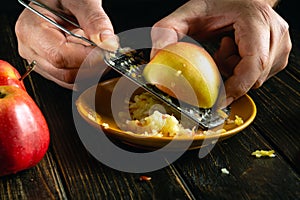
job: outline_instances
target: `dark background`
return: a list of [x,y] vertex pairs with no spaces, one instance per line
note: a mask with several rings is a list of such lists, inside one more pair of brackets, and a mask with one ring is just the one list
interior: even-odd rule
[[[103,0],[103,5],[113,24],[115,28],[116,33],[129,29],[139,27],[147,26],[151,26],[157,21],[168,14],[175,10],[179,6],[183,4],[186,0],[165,0],[161,1],[157,0],[135,0],[123,1],[113,0],[111,1],[107,0]],[[298,22],[300,17],[299,15],[298,6],[296,6],[296,0],[282,0],[279,4],[275,9],[288,23],[293,24],[298,28],[300,27],[300,23],[296,23]],[[19,4],[17,0],[12,0],[8,1],[2,1],[2,6],[0,6],[0,11],[17,17],[23,9],[22,5]]]

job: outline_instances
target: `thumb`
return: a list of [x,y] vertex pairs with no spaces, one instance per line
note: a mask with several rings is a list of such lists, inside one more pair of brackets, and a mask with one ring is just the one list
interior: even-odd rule
[[117,37],[114,33],[113,27],[109,18],[102,7],[102,2],[98,0],[91,0],[87,3],[80,3],[76,4],[72,1],[65,1],[71,3],[67,6],[73,14],[77,19],[81,27],[89,38],[95,43],[102,48],[113,51],[117,49],[119,45]]
[[152,48],[152,50],[150,56],[151,58],[156,54],[158,50],[168,45],[169,44],[177,42],[179,39],[177,33],[172,27],[168,26],[168,22],[166,22],[160,21],[153,26],[151,30]]
[[154,24],[151,31],[151,35],[153,48],[151,54],[152,58],[158,50],[164,47],[169,44],[174,43],[181,39],[188,34],[190,28],[191,20],[192,19],[196,18],[195,13],[200,16],[200,13],[203,12],[205,6],[201,6],[203,5],[197,1],[189,1],[161,20]]

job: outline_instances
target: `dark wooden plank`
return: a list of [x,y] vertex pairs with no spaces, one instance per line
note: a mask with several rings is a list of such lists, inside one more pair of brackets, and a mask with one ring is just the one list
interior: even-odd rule
[[[198,157],[198,150],[188,152],[180,159],[174,165],[186,184],[191,190],[193,195],[199,199],[298,199],[300,194],[299,191],[300,180],[299,176],[285,161],[280,152],[276,152],[276,157],[272,158],[255,158],[250,154],[257,149],[263,149],[267,150],[273,148],[270,144],[261,137],[259,132],[252,125],[231,138],[218,143],[208,155],[200,160]],[[230,174],[223,174],[220,170],[223,168],[229,169]]]
[[55,164],[51,156],[51,154],[47,153],[40,163],[36,166],[32,168],[18,173],[14,175],[5,176],[0,178],[0,193],[1,199],[61,199],[65,199],[66,195],[64,192],[62,184],[58,174],[55,168]]
[[[258,96],[255,101],[260,101],[260,105],[258,107],[257,119],[255,125],[262,135],[280,151],[284,153],[287,158],[299,172],[300,168],[299,163],[299,146],[300,142],[299,131],[299,124],[300,108],[299,110],[300,101],[295,99],[291,101],[291,96],[286,93],[284,97],[280,97],[271,95],[265,95],[270,92],[265,88],[258,91]],[[279,87],[276,88],[279,90]]]
[[[141,174],[127,173],[118,171],[110,168],[99,162],[89,154],[82,144],[73,124],[72,107],[72,91],[61,87],[41,77],[40,75],[33,73],[31,76],[33,80],[35,94],[35,98],[41,103],[41,108],[44,112],[49,124],[52,135],[52,149],[63,180],[67,195],[71,198],[94,198],[117,199],[121,198],[126,199],[142,199],[156,197],[167,197],[170,193],[165,191],[172,191],[172,195],[182,199],[188,198],[182,187],[177,181],[178,179],[171,169],[168,168],[146,174],[152,178],[151,182],[142,182],[138,180]],[[96,130],[88,125],[86,128],[87,134]],[[47,84],[47,88],[43,87]]]
[[[265,138],[287,157],[287,159],[300,173],[300,168],[299,164],[300,160],[300,138],[299,133],[300,125],[299,121],[300,111],[300,79],[299,60],[300,50],[298,46],[294,45],[290,57],[288,67],[270,79],[258,90],[250,91],[257,105],[258,112],[255,126]],[[300,32],[293,31],[293,36],[299,40],[300,40]]]

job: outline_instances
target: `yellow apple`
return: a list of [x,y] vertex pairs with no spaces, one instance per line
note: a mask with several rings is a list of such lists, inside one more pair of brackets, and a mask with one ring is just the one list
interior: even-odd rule
[[205,49],[195,44],[184,42],[178,42],[169,45],[159,50],[157,53],[144,68],[143,75],[147,82],[154,85],[162,91],[180,100],[201,108],[211,108],[215,103],[218,97],[219,89],[221,81],[221,77],[218,69],[213,59]]

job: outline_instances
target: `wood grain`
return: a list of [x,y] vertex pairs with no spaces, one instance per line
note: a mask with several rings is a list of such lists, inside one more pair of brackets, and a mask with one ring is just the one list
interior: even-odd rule
[[[40,163],[32,168],[13,175],[0,177],[0,199],[113,199],[236,199],[299,199],[300,143],[299,128],[300,104],[300,48],[298,44],[300,40],[300,31],[291,26],[291,36],[294,43],[287,68],[270,79],[259,89],[250,91],[249,95],[253,98],[257,106],[257,115],[253,123],[240,133],[226,140],[218,142],[205,158],[199,158],[199,150],[194,150],[184,153],[177,161],[162,169],[142,174],[122,172],[111,168],[98,161],[86,150],[79,137],[73,122],[72,91],[63,88],[33,72],[25,81],[27,91],[37,103],[44,114],[49,126],[51,134],[51,142],[48,152]],[[26,63],[19,55],[17,49],[17,42],[14,31],[14,25],[19,12],[5,12],[1,10],[0,17],[0,58],[8,61],[22,73],[25,72]],[[276,158],[255,158],[250,154],[257,149],[275,149]],[[151,181],[139,181],[141,175],[151,177]],[[96,131],[91,127],[87,126],[86,131],[91,134]],[[222,167],[228,169],[229,175],[221,172]],[[125,28],[120,25],[119,30]]]

